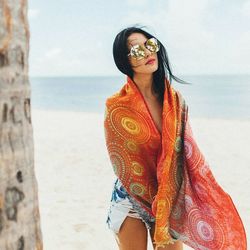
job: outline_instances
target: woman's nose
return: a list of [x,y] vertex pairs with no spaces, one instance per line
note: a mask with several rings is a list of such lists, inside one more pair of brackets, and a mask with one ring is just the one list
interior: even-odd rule
[[146,57],[150,56],[152,52],[146,48],[145,49],[145,53]]

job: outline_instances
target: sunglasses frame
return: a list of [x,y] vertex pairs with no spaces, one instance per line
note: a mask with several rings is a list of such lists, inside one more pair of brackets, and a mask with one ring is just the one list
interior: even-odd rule
[[[126,56],[131,56],[133,58],[137,60],[140,60],[146,57],[145,50],[146,49],[153,53],[157,53],[160,49],[160,45],[157,39],[153,37],[150,37],[144,44],[144,46],[137,44],[133,45],[130,50],[130,53]],[[150,43],[150,42],[154,44],[153,45],[151,44]]]

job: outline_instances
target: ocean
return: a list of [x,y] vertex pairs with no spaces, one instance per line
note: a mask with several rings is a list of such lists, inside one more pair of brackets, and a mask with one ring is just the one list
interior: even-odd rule
[[[186,85],[173,81],[171,86],[180,91],[186,102],[189,107],[189,117],[214,118],[237,119],[250,119],[250,75],[188,75],[176,76],[183,80],[192,83],[191,85]],[[122,75],[120,76],[70,77],[30,77],[31,89],[31,108],[50,110],[63,110],[85,112],[89,112],[104,113],[105,107],[105,99],[118,91],[126,83],[126,77]]]

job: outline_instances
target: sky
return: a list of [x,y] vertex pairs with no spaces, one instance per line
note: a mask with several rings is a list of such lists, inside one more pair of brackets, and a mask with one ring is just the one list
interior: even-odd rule
[[108,1],[94,0],[65,0],[55,1],[33,0],[28,2],[28,15],[31,34],[30,38],[29,71],[30,76],[117,76],[123,74],[116,68],[112,53],[112,46],[116,34],[126,27],[137,24],[146,26],[148,31],[162,42],[167,51],[174,75],[220,74],[250,74],[250,0],[160,0],[156,1],[142,0],[112,0]]

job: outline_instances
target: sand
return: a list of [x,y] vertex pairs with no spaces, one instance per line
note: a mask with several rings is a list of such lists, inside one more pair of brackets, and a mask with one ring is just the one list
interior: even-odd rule
[[[102,114],[62,111],[49,111],[32,109],[32,114],[35,154],[35,167],[38,184],[41,221],[44,245],[44,249],[49,250],[59,249],[64,250],[91,250],[102,249],[109,250],[118,249],[112,233],[105,224],[113,184],[115,177],[105,146]],[[243,221],[248,236],[250,232],[250,190],[250,156],[249,152],[250,130],[250,120],[232,120],[189,118],[197,142],[208,162],[217,181],[231,197]],[[184,246],[185,250],[192,248]],[[149,243],[149,250],[153,250]]]

